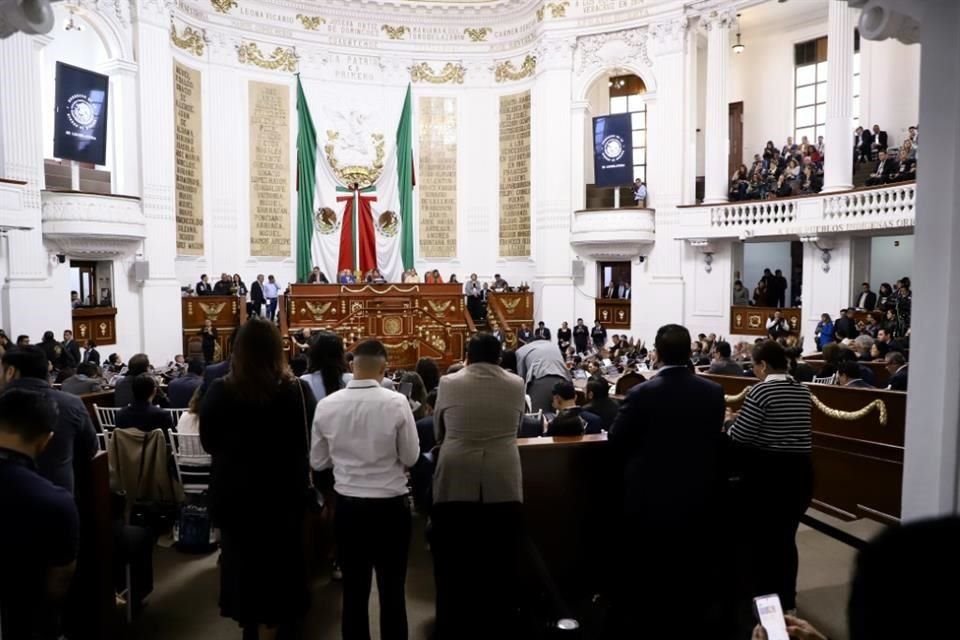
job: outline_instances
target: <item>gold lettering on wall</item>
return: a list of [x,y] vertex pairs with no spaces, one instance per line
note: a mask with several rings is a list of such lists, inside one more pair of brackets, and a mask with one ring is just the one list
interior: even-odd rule
[[499,241],[500,257],[528,257],[530,253],[531,230],[530,225],[530,175],[531,139],[530,91],[518,94],[501,96],[499,133],[500,143],[500,198]]
[[183,256],[202,256],[204,252],[204,222],[202,180],[202,124],[201,75],[198,70],[191,69],[174,61],[175,154],[175,212],[177,231],[176,240],[177,254]]
[[419,240],[421,258],[443,258],[456,257],[457,208],[457,98],[424,96],[419,99],[419,169],[417,177],[420,207]]
[[252,256],[291,257],[290,225],[290,131],[289,88],[284,85],[250,81],[249,85],[250,227],[250,250]]

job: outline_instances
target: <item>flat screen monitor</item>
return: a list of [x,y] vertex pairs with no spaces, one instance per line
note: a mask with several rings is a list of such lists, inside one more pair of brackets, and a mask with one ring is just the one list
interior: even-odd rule
[[54,156],[58,158],[99,165],[106,164],[106,146],[109,80],[108,76],[57,61],[56,70],[56,89],[54,127]]

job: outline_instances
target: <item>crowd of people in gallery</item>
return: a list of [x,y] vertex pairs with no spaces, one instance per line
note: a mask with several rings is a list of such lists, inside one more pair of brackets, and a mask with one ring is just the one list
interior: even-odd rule
[[[755,153],[750,166],[742,164],[736,169],[730,179],[729,195],[730,201],[761,200],[819,193],[823,187],[825,148],[823,136],[818,136],[815,144],[804,135],[798,144],[789,136],[779,150],[771,140],[767,142],[762,153]],[[887,132],[875,124],[871,130],[858,127],[854,133],[853,145],[855,166],[876,163],[866,182],[867,187],[916,180],[918,144],[918,126],[909,127],[907,136],[899,147],[890,148]]]

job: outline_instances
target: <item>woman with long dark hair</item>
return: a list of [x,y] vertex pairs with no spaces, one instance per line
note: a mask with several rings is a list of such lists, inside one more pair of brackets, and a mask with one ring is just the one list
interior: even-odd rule
[[337,334],[327,331],[321,331],[313,335],[308,354],[309,362],[308,373],[300,378],[310,386],[317,401],[321,400],[328,395],[344,387],[343,375],[348,371],[343,341]]
[[439,385],[440,375],[439,367],[434,359],[426,357],[421,357],[416,364],[415,371],[420,377],[425,387],[426,393],[434,390]]
[[209,499],[210,513],[221,531],[220,602],[221,615],[235,620],[245,629],[245,636],[273,640],[281,627],[292,625],[306,613],[309,604],[303,544],[303,522],[310,495],[308,459],[311,421],[316,404],[310,386],[294,378],[284,356],[282,339],[275,324],[255,318],[240,328],[233,350],[230,374],[212,383],[201,404],[199,429],[203,448],[213,457]]

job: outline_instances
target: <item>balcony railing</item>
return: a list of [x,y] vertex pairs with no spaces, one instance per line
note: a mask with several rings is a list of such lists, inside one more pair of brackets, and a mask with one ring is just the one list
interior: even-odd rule
[[911,229],[915,221],[915,182],[904,182],[890,185],[857,189],[843,192],[767,200],[735,202],[726,204],[679,207],[682,231],[675,237],[679,239],[753,237],[795,235],[816,235],[820,233],[841,233],[845,231],[868,231],[874,229]]

